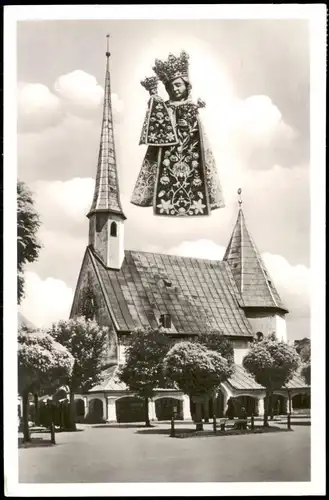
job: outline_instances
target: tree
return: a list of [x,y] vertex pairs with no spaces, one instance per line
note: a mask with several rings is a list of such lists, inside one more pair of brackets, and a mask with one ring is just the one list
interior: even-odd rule
[[303,366],[301,370],[301,374],[305,381],[307,385],[311,385],[311,365],[309,361],[308,363]]
[[[196,336],[195,341],[203,345],[210,350],[214,351],[218,353],[230,363],[234,363],[234,351],[232,343],[218,330],[212,330],[208,332],[200,334]],[[204,406],[204,421],[209,423],[209,397],[205,397]],[[217,395],[214,391],[213,398],[213,408],[216,408],[216,401]]]
[[232,343],[225,337],[224,337],[222,333],[216,330],[215,330],[200,334],[194,339],[198,343],[203,345],[209,349],[219,353],[223,357],[233,364],[234,360],[234,351]]
[[29,403],[29,394],[33,394],[44,388],[55,390],[70,374],[72,370],[74,360],[70,353],[50,336],[39,331],[30,331],[26,327],[22,327],[18,333],[18,389],[23,401],[23,422],[24,440],[29,442],[30,436],[28,423]]
[[254,376],[255,380],[266,388],[266,402],[264,416],[264,426],[268,427],[268,419],[273,391],[277,389],[281,389],[292,377],[299,365],[299,357],[295,348],[286,344],[282,341],[279,341],[272,335],[259,342],[254,343],[248,354],[243,358],[243,365],[246,370]]
[[26,263],[31,263],[37,260],[41,246],[37,239],[37,232],[41,224],[38,213],[35,209],[33,197],[32,193],[24,182],[18,180],[17,185],[17,275],[18,297],[18,304],[20,304],[24,296],[24,267]]
[[146,330],[138,329],[132,332],[128,339],[125,352],[125,364],[120,369],[118,373],[118,377],[122,382],[126,384],[130,391],[134,392],[138,396],[144,398],[145,418],[145,426],[151,426],[149,418],[148,405],[149,399],[153,397],[156,389],[169,387],[169,382],[164,373],[163,368],[163,360],[172,344],[170,338],[158,329],[154,330],[148,327]]
[[196,342],[183,342],[178,343],[171,348],[164,360],[164,368],[166,376],[174,383],[196,403],[196,430],[202,430],[203,426],[201,413],[203,401],[205,397],[209,397],[219,386],[223,382],[227,380],[233,373],[234,369],[232,364],[230,363],[218,353],[208,349],[203,345]]
[[75,419],[75,407],[74,394],[79,391],[83,392],[87,391],[95,385],[102,381],[102,376],[104,368],[112,362],[107,357],[107,344],[109,332],[108,328],[99,326],[96,321],[87,320],[83,317],[57,322],[46,332],[56,340],[65,346],[74,358],[74,362],[72,372],[64,382],[69,387],[70,395],[70,406],[71,422],[69,423],[68,430],[76,430]]
[[294,342],[296,350],[300,357],[302,363],[301,374],[307,384],[310,385],[311,383],[311,342],[309,338],[305,337],[305,338],[297,340]]
[[303,363],[308,363],[310,362],[311,354],[311,346],[310,339],[306,337],[304,338],[299,340],[295,340],[295,348],[301,359]]

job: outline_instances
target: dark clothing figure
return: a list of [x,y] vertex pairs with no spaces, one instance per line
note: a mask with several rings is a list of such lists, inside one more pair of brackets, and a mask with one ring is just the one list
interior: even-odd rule
[[242,419],[246,419],[247,417],[247,412],[245,408],[245,407],[242,406],[240,410],[240,418]]

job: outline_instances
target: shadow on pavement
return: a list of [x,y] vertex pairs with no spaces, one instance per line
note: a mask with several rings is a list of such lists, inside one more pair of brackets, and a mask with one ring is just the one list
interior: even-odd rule
[[25,442],[24,443],[23,438],[18,438],[18,448],[28,448],[43,447],[56,446],[56,445],[52,443],[50,442],[52,441],[41,438],[32,438],[30,442]]
[[[97,425],[92,425],[92,428],[118,428],[116,429],[123,428],[137,428],[150,429],[150,427],[146,427],[145,424],[140,424],[142,425],[136,424],[101,424]],[[152,424],[152,428],[154,427]]]
[[[170,428],[155,428],[153,429],[145,429],[136,431],[136,433],[141,434],[156,434],[169,435],[170,433]],[[182,428],[181,429],[180,427],[179,432],[189,433],[194,432],[194,429]]]

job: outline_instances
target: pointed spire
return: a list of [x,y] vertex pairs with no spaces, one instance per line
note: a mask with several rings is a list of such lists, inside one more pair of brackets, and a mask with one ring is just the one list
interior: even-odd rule
[[113,124],[111,97],[111,92],[109,62],[110,55],[109,48],[109,35],[107,35],[106,68],[104,95],[103,117],[97,170],[94,195],[92,205],[88,217],[93,213],[100,212],[113,213],[120,216],[125,219],[121,204],[120,197],[118,175],[115,150]]
[[242,191],[240,187],[238,193],[239,197],[238,202],[239,207],[238,216],[231,238],[226,250],[223,260],[228,262],[231,268],[234,279],[241,294],[245,307],[275,308],[288,313],[276,289],[250,233],[247,228],[242,208]]

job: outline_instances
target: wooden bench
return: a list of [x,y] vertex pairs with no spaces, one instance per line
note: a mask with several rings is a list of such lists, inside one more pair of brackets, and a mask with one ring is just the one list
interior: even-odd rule
[[247,429],[247,419],[239,419],[235,421],[234,422],[234,427],[232,428],[239,430],[243,430]]

